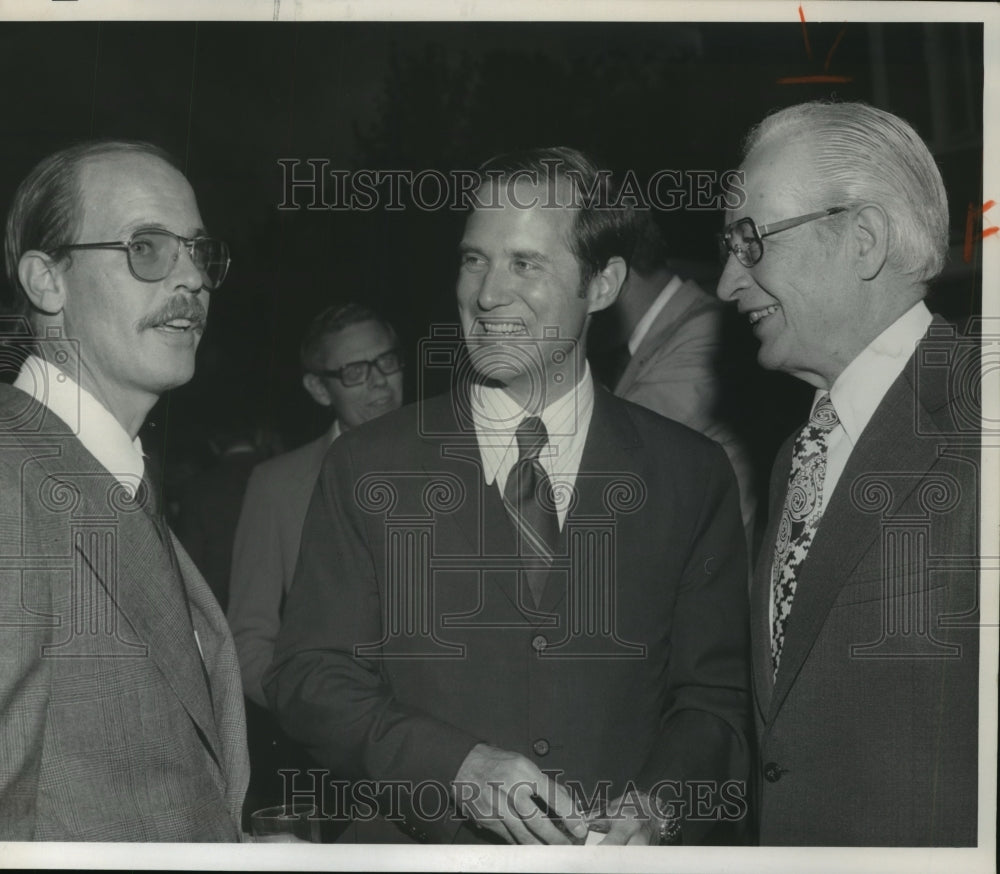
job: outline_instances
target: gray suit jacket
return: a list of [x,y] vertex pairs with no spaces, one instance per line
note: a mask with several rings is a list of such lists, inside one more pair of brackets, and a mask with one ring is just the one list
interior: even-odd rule
[[262,708],[268,705],[260,682],[272,659],[280,622],[282,604],[292,582],[305,516],[323,459],[330,445],[330,432],[297,449],[266,461],[254,468],[247,487],[234,541],[228,615],[240,663],[244,693]]
[[0,385],[0,751],[0,838],[6,840],[199,841],[240,840],[240,812],[249,774],[236,653],[222,614],[209,588],[175,539],[180,581],[152,520],[62,422],[20,390]]
[[718,442],[724,448],[736,474],[740,490],[742,518],[749,537],[752,533],[756,502],[752,463],[747,451],[735,434],[720,418],[718,409],[720,389],[716,363],[721,347],[723,304],[703,291],[697,284],[689,280],[680,286],[653,322],[615,387],[616,395],[686,425]]
[[754,695],[760,759],[758,797],[761,844],[970,846],[976,844],[978,689],[978,404],[952,395],[961,345],[947,338],[951,328],[938,319],[902,374],[890,389],[861,436],[830,499],[798,579],[776,683],[770,665],[769,589],[773,548],[791,463],[791,437],[778,455],[772,477],[770,514],[751,594]]

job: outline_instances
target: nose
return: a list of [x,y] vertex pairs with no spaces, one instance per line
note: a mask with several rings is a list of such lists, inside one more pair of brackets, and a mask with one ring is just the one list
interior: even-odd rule
[[491,266],[484,274],[477,295],[477,304],[480,310],[488,311],[504,305],[510,303],[512,297],[507,289],[505,274],[495,266]]
[[368,382],[371,387],[381,387],[387,384],[387,379],[375,363],[371,363]]
[[205,287],[205,278],[202,272],[194,262],[190,246],[179,241],[177,258],[170,276],[175,288],[196,294]]
[[717,297],[726,302],[732,301],[738,292],[746,283],[748,275],[747,269],[738,260],[731,252],[727,259],[716,289]]

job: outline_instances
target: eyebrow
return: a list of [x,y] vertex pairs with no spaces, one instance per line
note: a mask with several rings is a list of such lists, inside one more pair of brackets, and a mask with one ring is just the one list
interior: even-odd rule
[[546,264],[551,263],[551,258],[542,252],[537,250],[511,250],[506,253],[510,258],[520,260],[528,260]]
[[[126,239],[136,233],[145,230],[162,230],[174,233],[172,230],[162,223],[154,221],[144,221],[127,224],[124,229]],[[208,235],[206,230],[203,227],[199,226],[189,234],[179,234],[189,239],[194,239],[199,237]]]

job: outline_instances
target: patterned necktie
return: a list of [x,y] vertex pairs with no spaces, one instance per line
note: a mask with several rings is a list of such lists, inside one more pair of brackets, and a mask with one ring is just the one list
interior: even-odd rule
[[809,421],[795,439],[789,485],[778,529],[771,574],[774,607],[772,629],[772,668],[776,677],[784,640],[786,628],[797,584],[797,571],[805,560],[822,515],[822,502],[829,434],[840,423],[828,393],[824,394],[816,404]]
[[[559,534],[559,526],[551,484],[539,460],[540,453],[548,440],[546,428],[540,417],[529,417],[522,422],[516,432],[519,451],[518,460],[508,475],[504,491],[504,501],[509,513],[517,528],[519,544],[525,547],[521,555],[536,555],[551,563]],[[526,574],[535,604],[539,604],[547,573],[543,570]]]

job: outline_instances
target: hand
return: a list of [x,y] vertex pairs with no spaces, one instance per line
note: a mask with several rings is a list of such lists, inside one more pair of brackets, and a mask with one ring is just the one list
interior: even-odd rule
[[632,789],[611,803],[608,808],[608,814],[601,819],[610,825],[606,836],[599,843],[603,845],[655,845],[659,843],[659,832],[662,818],[656,814],[652,801],[647,794]]
[[[496,834],[509,843],[530,844],[569,844],[574,842],[566,832],[580,840],[584,839],[587,830],[576,810],[568,790],[546,775],[531,761],[522,755],[483,744],[477,744],[469,753],[459,769],[453,784],[456,802],[460,810],[482,827]],[[549,809],[547,814],[538,799]]]

